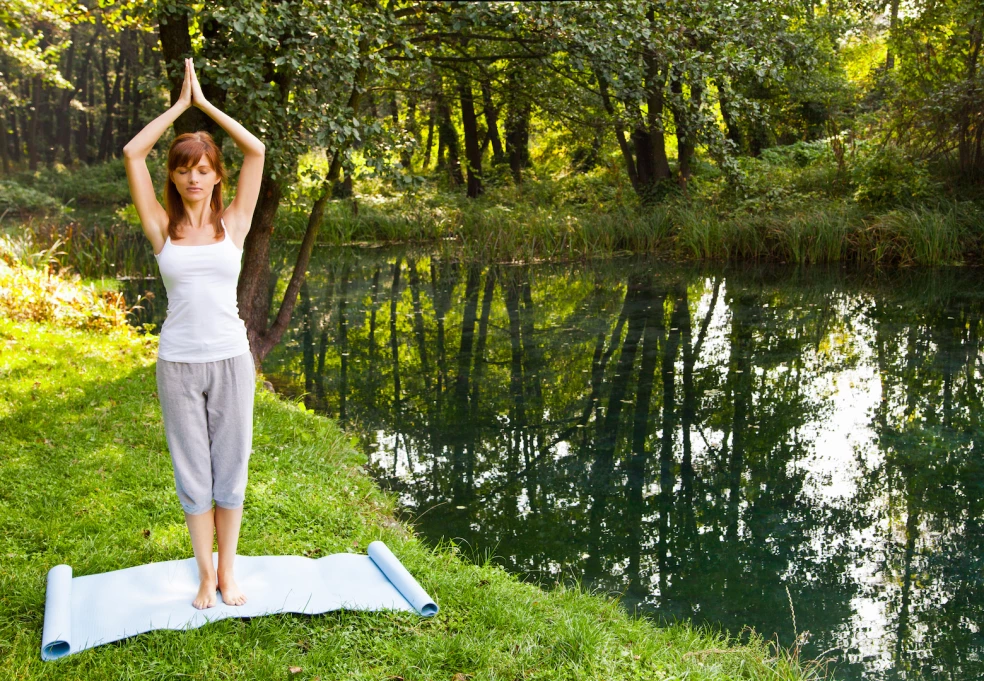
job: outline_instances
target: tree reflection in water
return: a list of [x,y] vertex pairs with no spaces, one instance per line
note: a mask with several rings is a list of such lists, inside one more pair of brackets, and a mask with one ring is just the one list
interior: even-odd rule
[[830,657],[836,679],[980,678],[984,489],[984,440],[981,429],[981,276],[970,270],[866,276],[834,270],[698,270],[633,259],[579,265],[483,266],[420,254],[374,251],[334,253],[312,264],[293,330],[265,367],[280,391],[305,395],[307,406],[339,418],[360,437],[374,477],[395,491],[423,536],[456,538],[477,559],[491,553],[507,569],[545,584],[576,579],[654,617],[704,622],[739,635],[746,625],[788,647],[799,635],[804,655]]

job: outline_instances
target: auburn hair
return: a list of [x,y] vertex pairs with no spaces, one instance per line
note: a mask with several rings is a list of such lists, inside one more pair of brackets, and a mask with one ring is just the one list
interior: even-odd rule
[[193,167],[205,155],[219,178],[213,189],[210,202],[215,239],[222,237],[224,232],[221,221],[224,210],[222,188],[228,176],[223,164],[221,151],[210,134],[204,131],[179,134],[172,142],[168,150],[166,187],[165,192],[165,209],[168,216],[168,233],[173,241],[182,237],[177,234],[177,227],[184,222],[187,216],[181,196],[171,178],[171,173],[181,167]]

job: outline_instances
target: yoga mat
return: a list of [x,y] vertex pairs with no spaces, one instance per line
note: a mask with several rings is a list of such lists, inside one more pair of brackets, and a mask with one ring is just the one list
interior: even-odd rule
[[[236,581],[248,600],[242,606],[226,606],[218,593],[216,606],[198,611],[192,604],[199,585],[197,565],[194,558],[154,563],[93,575],[73,577],[70,565],[54,565],[48,572],[41,659],[54,660],[79,651],[155,629],[186,630],[227,617],[249,617],[285,612],[317,614],[337,609],[415,611],[424,616],[434,616],[439,608],[384,543],[376,540],[367,547],[367,555],[341,553],[314,559],[298,556],[236,556],[234,566]],[[217,567],[217,553],[213,553],[213,564]]]

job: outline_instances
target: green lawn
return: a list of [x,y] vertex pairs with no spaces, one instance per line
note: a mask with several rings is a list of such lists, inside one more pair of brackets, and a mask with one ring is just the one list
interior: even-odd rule
[[226,619],[188,632],[154,631],[46,663],[39,658],[47,571],[56,564],[69,563],[77,576],[193,555],[176,493],[155,390],[156,337],[143,338],[125,328],[99,334],[0,317],[0,679],[234,678],[357,679],[752,679],[787,680],[820,677],[760,642],[746,647],[682,626],[663,628],[625,614],[615,601],[569,589],[546,591],[523,583],[491,564],[473,565],[457,555],[455,546],[428,547],[393,518],[394,502],[360,468],[365,458],[331,420],[303,410],[263,390],[257,390],[254,438],[240,548],[241,555],[320,555],[348,551],[363,553],[371,540],[383,539],[442,608],[436,618],[424,619],[414,614],[339,612],[317,615],[271,615],[250,620]]

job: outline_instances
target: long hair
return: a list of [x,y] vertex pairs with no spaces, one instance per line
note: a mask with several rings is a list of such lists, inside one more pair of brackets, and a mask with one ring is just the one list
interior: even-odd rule
[[166,188],[165,193],[165,209],[168,216],[168,232],[172,240],[178,239],[177,228],[186,218],[186,213],[181,196],[171,178],[171,173],[179,167],[190,167],[197,163],[202,156],[206,156],[220,180],[213,188],[210,204],[213,219],[214,235],[217,240],[225,233],[220,223],[224,210],[222,189],[227,179],[227,174],[223,164],[221,151],[210,134],[204,131],[179,134],[172,142],[168,151]]

